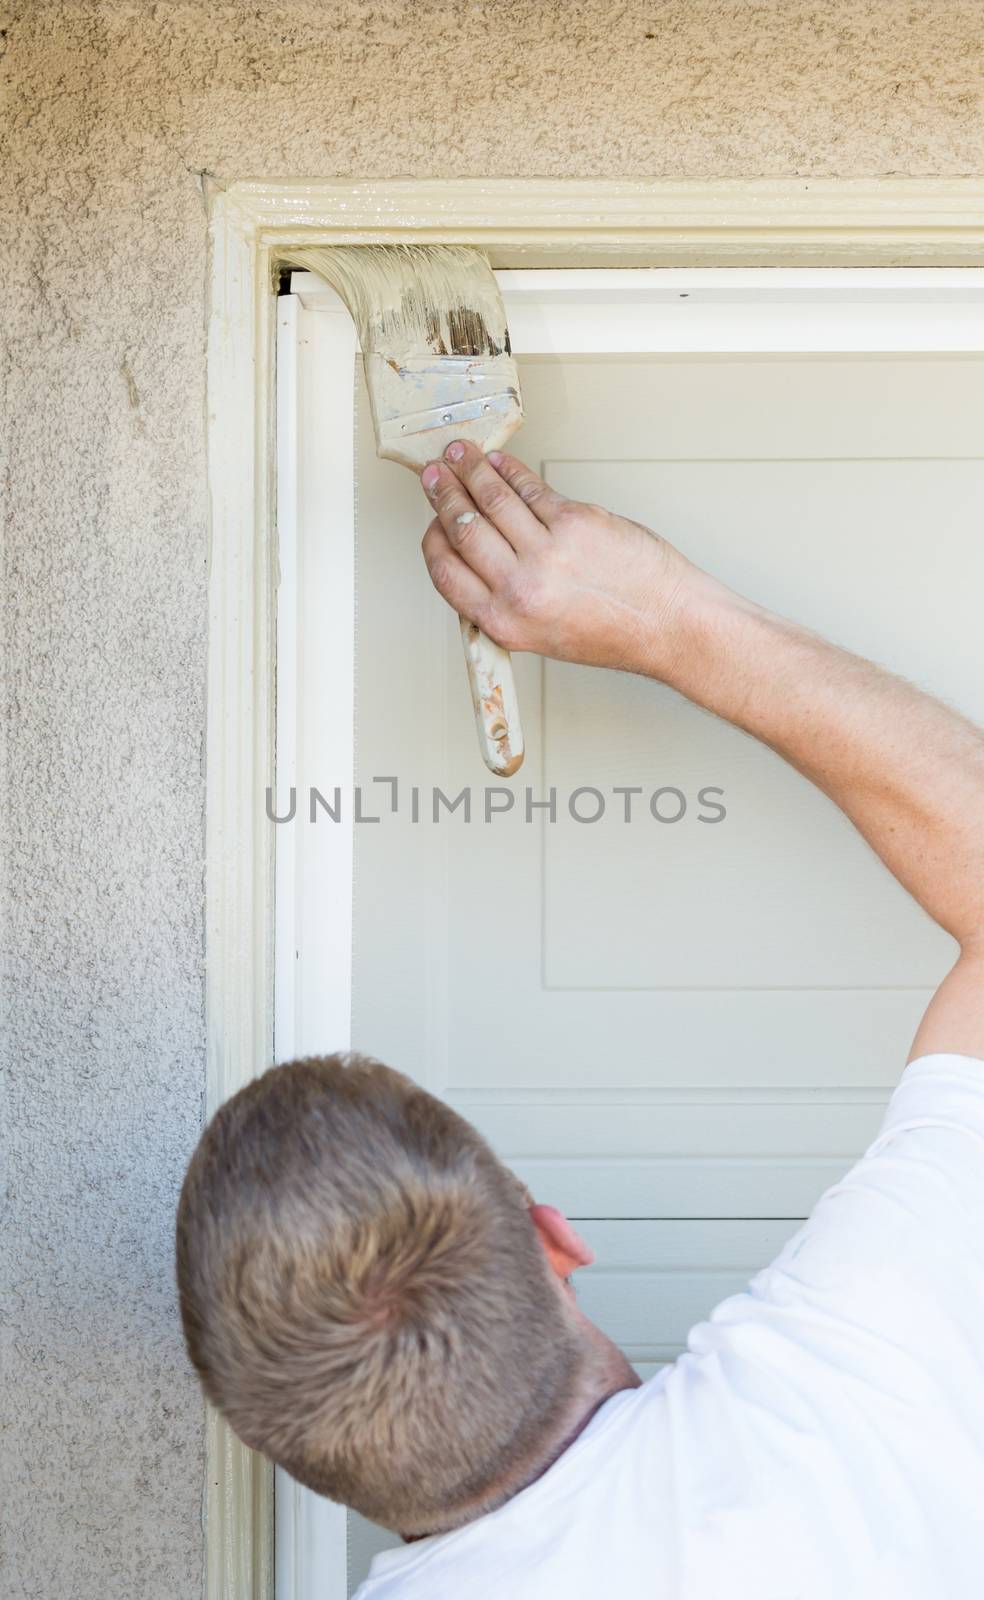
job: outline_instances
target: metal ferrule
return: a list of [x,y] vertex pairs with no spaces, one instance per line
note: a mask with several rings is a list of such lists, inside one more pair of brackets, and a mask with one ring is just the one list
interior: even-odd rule
[[380,454],[401,457],[405,452],[415,457],[430,446],[416,436],[430,434],[454,436],[455,430],[463,430],[467,436],[511,433],[521,417],[518,374],[512,356],[480,357],[408,357],[404,362],[372,352],[366,359],[367,376]]

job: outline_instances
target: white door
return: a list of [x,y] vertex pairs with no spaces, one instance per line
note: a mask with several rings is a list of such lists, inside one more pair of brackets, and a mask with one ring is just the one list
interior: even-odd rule
[[[376,459],[362,379],[356,383],[355,766],[362,820],[351,827],[308,809],[312,784],[330,801],[349,778],[316,730],[318,696],[331,701],[324,625],[344,581],[323,560],[339,529],[317,499],[331,395],[339,385],[328,298],[314,294],[290,316],[302,408],[295,482],[311,487],[297,519],[298,629],[284,636],[311,712],[293,751],[298,815],[281,829],[294,922],[292,1050],[334,1049],[348,1040],[326,1033],[345,909],[318,888],[319,850],[343,873],[352,849],[351,1044],[405,1070],[471,1118],[538,1196],[564,1208],[597,1251],[598,1265],[580,1276],[580,1300],[645,1372],[679,1352],[690,1326],[766,1261],[871,1135],[929,993],[954,955],[949,940],[915,908],[833,807],[771,753],[651,682],[523,657],[515,661],[529,755],[510,784],[493,781],[478,756],[456,623],[430,587],[418,550],[428,511],[413,476]],[[532,314],[518,317],[526,423],[514,447],[564,493],[609,506],[656,528],[731,585],[899,671],[984,720],[979,614],[984,572],[980,358],[934,353],[550,353]],[[380,1541],[375,1529],[348,1517],[343,1573],[337,1515],[324,1525],[322,1595],[351,1593]]]

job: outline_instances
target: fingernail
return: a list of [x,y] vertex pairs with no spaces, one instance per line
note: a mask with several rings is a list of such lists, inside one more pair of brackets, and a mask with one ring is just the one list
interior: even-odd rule
[[456,441],[448,445],[444,453],[446,458],[450,461],[458,461],[464,454],[465,447],[462,442]]
[[503,454],[498,451],[488,452],[487,459],[494,467],[498,468],[503,459]]
[[436,485],[440,475],[440,468],[438,464],[432,463],[427,466],[422,473],[421,478],[424,489],[429,492],[433,490]]

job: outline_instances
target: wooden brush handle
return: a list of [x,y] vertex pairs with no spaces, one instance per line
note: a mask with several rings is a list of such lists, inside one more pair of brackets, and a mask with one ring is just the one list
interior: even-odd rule
[[474,623],[460,619],[460,626],[481,752],[488,768],[497,776],[508,777],[517,771],[524,758],[524,743],[510,653],[489,639]]
[[[379,455],[420,472],[428,462],[437,459],[454,439],[470,439],[484,451],[501,448],[522,421],[518,376],[512,358],[505,354],[486,358],[421,355],[397,362],[372,351],[364,359]],[[510,654],[462,618],[460,626],[481,752],[487,767],[498,777],[509,777],[519,769],[524,756],[524,744]]]

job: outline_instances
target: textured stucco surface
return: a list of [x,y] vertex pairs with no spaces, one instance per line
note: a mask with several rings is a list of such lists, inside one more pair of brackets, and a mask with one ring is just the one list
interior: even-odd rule
[[948,175],[984,173],[980,0],[761,0],[573,0],[388,0],[257,4],[14,1],[0,8],[5,318],[7,595],[11,772],[6,804],[11,1045],[4,1403],[8,1424],[0,1500],[7,1529],[3,1594],[83,1600],[172,1600],[202,1592],[203,1413],[180,1349],[171,1282],[171,1215],[183,1165],[197,1135],[203,1110],[203,733],[205,634],[206,486],[203,436],[205,217],[199,172],[236,176],[533,175]]

